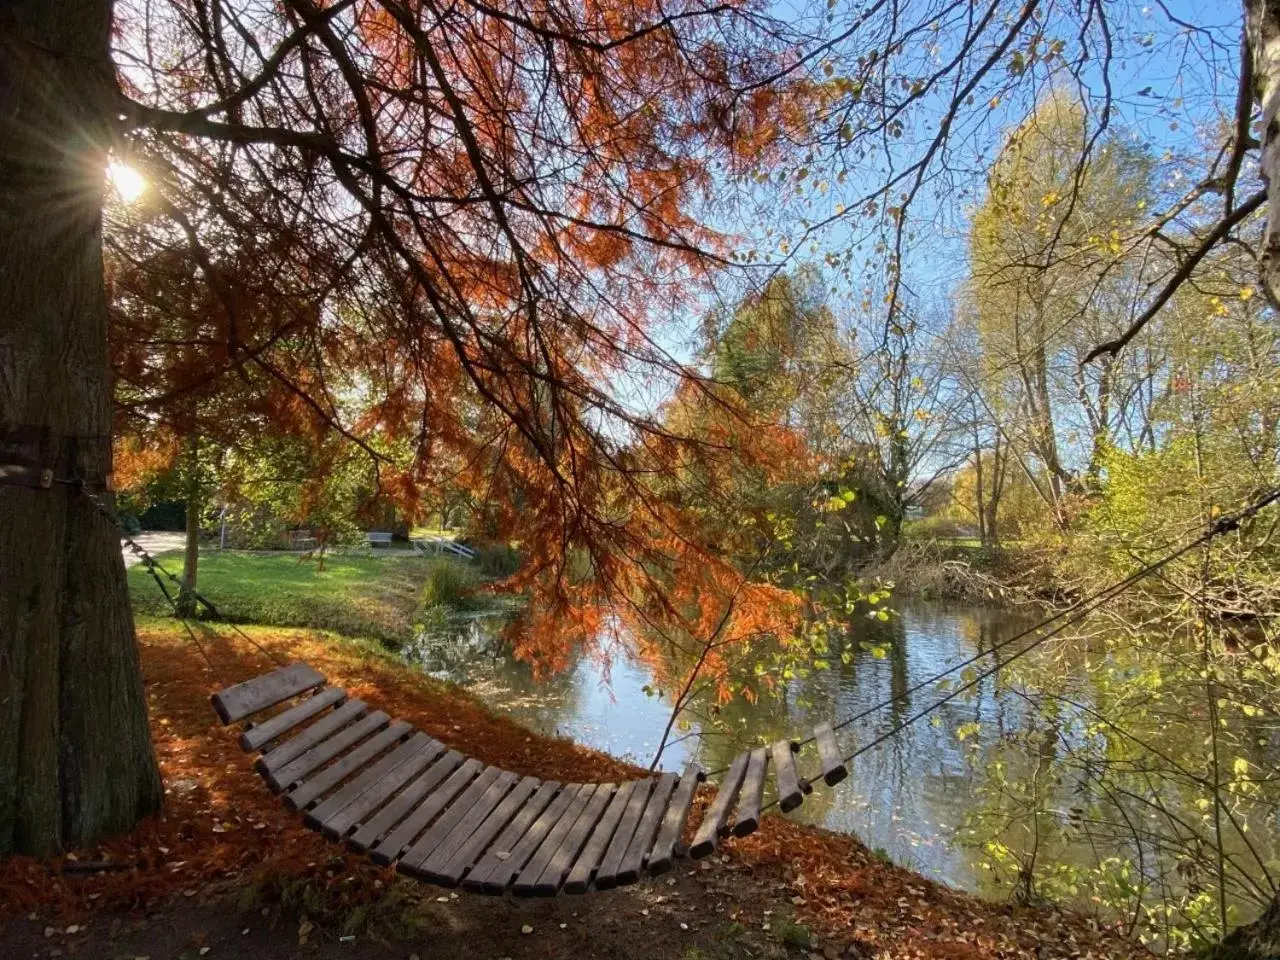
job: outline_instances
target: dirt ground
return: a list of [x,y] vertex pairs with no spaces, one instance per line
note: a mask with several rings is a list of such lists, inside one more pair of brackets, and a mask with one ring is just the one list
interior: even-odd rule
[[488,960],[561,957],[696,960],[799,957],[866,958],[876,954],[855,944],[826,944],[807,927],[794,923],[792,904],[779,900],[780,886],[764,877],[743,877],[741,869],[709,864],[627,888],[579,897],[530,900],[482,897],[444,891],[425,891],[411,919],[419,931],[393,940],[370,933],[343,936],[275,908],[239,907],[231,890],[209,898],[178,896],[147,912],[109,910],[79,924],[61,925],[22,917],[3,928],[3,952],[6,959],[77,957],[86,960],[200,960],[276,960],[371,960],[473,957]]

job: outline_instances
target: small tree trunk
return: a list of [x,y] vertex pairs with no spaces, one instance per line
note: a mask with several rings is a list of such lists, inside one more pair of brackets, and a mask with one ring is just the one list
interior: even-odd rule
[[[100,481],[110,469],[111,410],[101,226],[106,134],[106,93],[113,78],[108,56],[110,0],[84,0],[76,4],[24,2],[5,4],[0,21],[0,433],[14,438],[21,427],[42,438],[29,446],[58,475],[99,481],[92,492],[110,503]],[[54,483],[49,489],[0,485],[0,854],[18,852],[45,855],[127,829],[160,806],[162,792],[147,722],[146,704],[117,529],[72,484]]]
[[1008,459],[1008,449],[1002,443],[1000,433],[996,431],[992,449],[990,487],[990,495],[987,508],[986,528],[992,549],[998,551],[1000,547],[999,509],[1007,473]]
[[193,437],[189,442],[187,469],[187,481],[188,491],[185,513],[186,540],[185,544],[183,577],[177,601],[177,612],[180,616],[189,618],[195,616],[197,601],[196,594],[198,573],[200,520],[203,507],[199,477],[198,439]]
[[184,556],[183,576],[177,599],[178,614],[183,617],[191,617],[195,615],[197,601],[196,597],[199,549],[200,511],[199,503],[193,499],[189,499],[186,505],[186,538]]
[[980,544],[984,547],[988,546],[988,532],[984,504],[984,478],[981,441],[977,418],[976,403],[971,404],[973,415],[973,444],[975,479],[976,512],[979,528]]

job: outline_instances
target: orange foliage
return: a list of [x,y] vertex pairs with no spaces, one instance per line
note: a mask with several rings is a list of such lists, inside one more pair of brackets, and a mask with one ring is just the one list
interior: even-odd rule
[[162,435],[152,435],[145,444],[136,436],[115,438],[113,454],[113,474],[114,484],[117,489],[133,489],[141,487],[171,467],[179,452],[179,445],[174,437]]
[[[521,654],[549,669],[565,663],[576,648],[601,649],[653,627],[701,638],[718,626],[728,639],[789,630],[799,611],[794,600],[771,588],[747,584],[720,532],[703,523],[704,504],[725,495],[730,474],[744,465],[779,479],[810,459],[795,435],[714,397],[710,429],[680,432],[633,393],[676,383],[679,404],[706,393],[696,371],[672,359],[661,332],[672,317],[692,317],[726,265],[732,242],[713,223],[711,201],[740,175],[780,158],[813,104],[801,80],[768,80],[787,61],[787,46],[751,2],[706,7],[695,0],[543,0],[450,6],[430,0],[282,0],[246,17],[227,9],[212,45],[177,0],[118,3],[122,88],[136,102],[134,155],[154,187],[134,208],[112,211],[107,254],[113,299],[112,342],[123,431],[146,439],[160,426],[178,437],[199,433],[229,445],[264,432],[307,440],[322,471],[334,435],[376,460],[381,492],[412,516],[433,486],[459,485],[483,506],[495,537],[520,543],[529,563],[507,586],[532,597],[518,642]],[[225,78],[257,76],[262,80],[229,94]],[[249,48],[280,51],[269,63],[250,62]],[[166,69],[142,72],[131,65],[158,55]]]

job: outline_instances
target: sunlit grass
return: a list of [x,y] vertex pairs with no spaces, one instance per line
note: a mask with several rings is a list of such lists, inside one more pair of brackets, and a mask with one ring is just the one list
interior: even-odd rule
[[[326,556],[322,565],[315,559],[300,561],[297,555],[268,556],[235,552],[211,552],[200,557],[198,590],[214,604],[223,618],[237,622],[326,629],[352,636],[366,636],[398,645],[412,636],[413,624],[430,566],[419,557],[381,554],[377,557]],[[129,569],[129,582],[135,610],[142,615],[163,616],[170,612],[166,599],[141,565]],[[181,554],[173,553],[160,556],[161,564],[175,573],[181,569]]]

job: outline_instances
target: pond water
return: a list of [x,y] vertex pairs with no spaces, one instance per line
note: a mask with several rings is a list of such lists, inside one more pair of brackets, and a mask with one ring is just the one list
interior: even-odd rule
[[[1128,764],[1151,786],[1128,805],[1138,833],[1204,834],[1208,815],[1198,794],[1182,783],[1154,781],[1123,747],[1130,736],[1099,726],[1094,710],[1122,701],[1145,743],[1187,769],[1206,770],[1203,701],[1135,715],[1132,685],[1143,680],[1143,653],[1080,637],[1039,665],[1045,677],[1071,675],[1070,685],[1051,683],[1050,708],[1036,697],[1036,655],[995,675],[852,762],[849,779],[832,789],[821,785],[791,817],[855,835],[896,862],[946,883],[990,896],[1007,896],[1016,870],[989,865],[1002,854],[1025,859],[1035,847],[1040,869],[1058,877],[1057,895],[1087,903],[1098,892],[1077,874],[1116,854],[1132,859],[1153,886],[1179,876],[1193,894],[1204,886],[1174,850],[1154,840],[1136,843],[1099,811],[1107,803],[1099,780],[1091,780],[1089,762],[1067,763],[1078,751]],[[1021,612],[906,600],[888,625],[859,621],[850,627],[850,638],[870,637],[876,644],[851,642],[848,660],[792,680],[752,704],[738,700],[719,709],[715,726],[695,722],[664,750],[659,767],[674,771],[695,758],[708,769],[722,768],[743,745],[793,735],[893,699],[894,704],[848,729],[841,746],[864,744],[943,695],[936,687],[905,693],[943,668],[1007,640],[1031,624]],[[648,766],[671,711],[671,696],[648,688],[654,680],[643,666],[616,659],[607,669],[586,657],[565,673],[541,681],[504,651],[500,616],[472,616],[420,639],[411,653],[428,672],[468,687],[490,705],[540,733],[562,736]],[[1245,837],[1229,830],[1225,845],[1242,865],[1240,884],[1266,885],[1266,871],[1279,878],[1276,807],[1257,797],[1231,801]],[[1280,768],[1280,737],[1261,719],[1256,730],[1238,731],[1222,762],[1229,768],[1238,754],[1274,775]],[[1259,909],[1241,886],[1230,898],[1247,917]],[[801,774],[812,762],[803,752]],[[1098,751],[1098,737],[1111,739]]]

